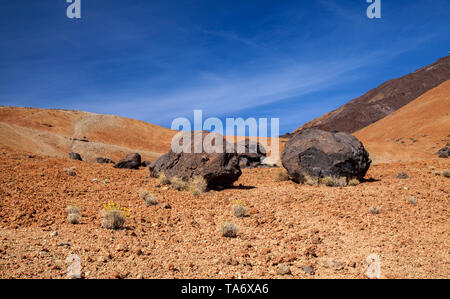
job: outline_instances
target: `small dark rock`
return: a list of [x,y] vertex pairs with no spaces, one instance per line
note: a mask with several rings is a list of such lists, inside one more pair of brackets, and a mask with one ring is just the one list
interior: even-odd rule
[[402,172],[401,172],[397,174],[396,178],[401,179],[408,179],[409,177],[406,173]]
[[276,269],[277,273],[277,274],[282,275],[289,275],[291,274],[291,270],[290,269],[287,265],[281,264],[282,265],[278,265]]
[[439,157],[440,158],[448,158],[448,157],[450,153],[450,149],[447,147],[445,147],[441,149],[436,153]]
[[114,164],[116,163],[112,160],[108,158],[105,158],[99,157],[93,160],[94,163],[105,164]]
[[77,153],[72,152],[69,154],[69,158],[74,160],[83,161],[81,155]]
[[314,268],[311,266],[307,266],[305,265],[301,267],[302,269],[306,274],[313,275],[315,274]]

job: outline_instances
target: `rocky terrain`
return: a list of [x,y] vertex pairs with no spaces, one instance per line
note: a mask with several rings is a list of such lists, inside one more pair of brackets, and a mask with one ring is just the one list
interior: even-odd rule
[[[259,151],[255,154],[177,154],[170,151],[170,141],[176,132],[139,121],[74,111],[0,107],[0,278],[67,278],[67,269],[79,258],[82,278],[367,278],[367,258],[375,253],[380,258],[381,278],[448,278],[450,273],[449,234],[449,173],[448,147],[450,140],[450,81],[447,81],[384,118],[352,135],[310,129],[288,136],[290,140],[280,145],[282,163],[286,169],[270,167],[254,168],[265,155],[259,145],[245,142],[247,148],[253,144]],[[109,207],[122,213],[125,222],[105,222],[105,212]],[[203,185],[200,191],[191,189],[191,184]],[[108,229],[116,224],[118,229]]]
[[447,56],[430,65],[420,69],[412,73],[400,78],[390,80],[374,89],[335,110],[315,119],[299,128],[297,131],[303,128],[316,128],[328,131],[337,131],[353,133],[383,118],[414,100],[429,90],[450,79],[450,56]]
[[[160,181],[149,177],[148,169],[132,170],[115,168],[111,165],[86,162],[35,155],[2,147],[0,153],[0,278],[65,278],[69,255],[76,254],[80,257],[83,276],[87,278],[365,278],[366,257],[375,252],[381,259],[382,278],[448,278],[450,266],[448,227],[449,181],[441,173],[450,167],[447,159],[434,159],[418,162],[380,164],[371,167],[366,177],[367,181],[355,187],[335,188],[300,185],[291,181],[275,182],[274,177],[278,169],[246,169],[232,188],[204,193],[196,197],[186,191],[177,191],[165,186],[158,187]],[[107,202],[113,202],[130,209],[130,216],[121,230],[109,230],[101,226],[99,212]],[[67,223],[66,207],[74,202],[82,209],[80,224]],[[230,212],[234,200],[243,201],[250,209],[247,218],[237,218]],[[237,238],[224,238],[220,232],[220,225],[228,220],[238,226]],[[156,195],[158,205],[146,206],[138,194],[141,187]],[[408,179],[395,178],[399,172],[407,173]],[[377,207],[379,214],[373,213],[373,207]],[[69,167],[75,172],[69,174]]]

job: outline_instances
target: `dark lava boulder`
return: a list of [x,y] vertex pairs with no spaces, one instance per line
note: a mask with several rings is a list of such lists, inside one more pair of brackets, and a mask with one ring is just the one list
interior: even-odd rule
[[69,158],[75,160],[83,161],[81,155],[78,153],[71,152],[70,154],[69,152]]
[[126,156],[125,158],[114,165],[115,168],[132,169],[139,169],[139,168],[141,165],[141,158],[140,154],[136,153],[134,153]]
[[[196,176],[201,176],[206,180],[209,189],[222,189],[231,186],[240,177],[241,173],[238,156],[235,152],[227,153],[227,147],[229,150],[229,144],[222,135],[214,133],[195,131],[197,132],[188,132],[179,134],[173,143],[186,147],[184,151],[178,153],[173,151],[173,147],[168,153],[162,156],[151,164],[149,168],[151,177],[158,177],[162,171],[168,179],[175,177],[181,178],[186,181]],[[210,144],[220,150],[213,150],[208,146],[205,150],[204,144]],[[193,150],[201,148],[202,150],[198,152]]]
[[350,134],[341,132],[336,133],[324,131],[317,129],[304,129],[293,136],[286,145],[281,156],[282,163],[294,181],[303,183],[310,179],[314,181],[320,178],[356,178],[360,180],[364,177],[370,166],[371,162],[369,155],[360,141]]
[[235,144],[235,150],[239,158],[239,163],[240,167],[250,167],[252,168],[261,166],[261,162],[266,156],[266,151],[264,147],[258,142],[249,140],[250,139],[245,139]]
[[447,147],[445,147],[441,149],[436,153],[440,158],[448,158],[448,157],[450,153],[450,149]]
[[98,157],[92,162],[102,164],[115,164],[115,162],[110,159],[106,158]]

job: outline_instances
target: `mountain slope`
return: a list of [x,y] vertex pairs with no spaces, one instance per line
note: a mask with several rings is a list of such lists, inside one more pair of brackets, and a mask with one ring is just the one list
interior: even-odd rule
[[296,130],[297,131],[303,128],[309,128],[313,127],[329,131],[341,131],[353,133],[381,119],[402,107],[443,82],[450,79],[450,55],[439,60],[433,64],[418,70],[401,78],[390,80],[360,97],[353,100],[333,111],[313,120]]
[[378,162],[416,160],[437,157],[433,154],[447,144],[450,140],[449,136],[450,132],[450,79],[437,87],[429,91],[415,100],[401,108],[397,111],[357,132],[354,135],[363,142],[371,155],[371,158]]
[[0,143],[16,150],[22,150],[34,153],[58,157],[68,157],[68,153],[73,151],[80,153],[84,160],[91,160],[97,157],[106,157],[117,161],[130,152],[139,152],[146,160],[153,160],[169,150],[171,140],[175,132],[171,130],[141,121],[109,115],[103,115],[78,111],[9,107],[0,107]]

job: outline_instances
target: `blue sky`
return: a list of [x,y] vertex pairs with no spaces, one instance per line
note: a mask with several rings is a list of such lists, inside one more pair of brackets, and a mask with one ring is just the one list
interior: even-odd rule
[[82,18],[78,20],[66,18],[66,0],[1,0],[0,5],[0,105],[71,109],[129,117],[168,127],[176,116],[192,118],[194,109],[202,109],[205,117],[280,117],[280,133],[291,131],[314,118],[332,110],[388,80],[409,73],[446,55],[450,48],[450,0],[382,0],[382,19],[369,19],[366,15],[366,0],[316,0],[280,1],[248,0],[206,1],[82,0]]

